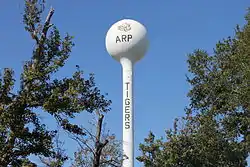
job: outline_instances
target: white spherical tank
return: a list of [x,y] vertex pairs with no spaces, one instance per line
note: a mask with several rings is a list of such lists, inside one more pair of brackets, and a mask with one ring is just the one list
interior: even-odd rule
[[127,58],[133,63],[134,63],[142,58],[145,54],[147,50],[149,43],[147,37],[147,31],[145,27],[140,23],[134,20],[128,19],[123,19],[113,24],[108,31],[106,37],[106,48],[109,54],[115,59],[120,62],[121,58]]

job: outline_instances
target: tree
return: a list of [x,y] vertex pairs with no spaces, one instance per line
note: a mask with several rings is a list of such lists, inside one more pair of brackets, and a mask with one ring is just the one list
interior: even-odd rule
[[49,130],[39,117],[35,109],[39,109],[50,114],[55,120],[61,128],[70,133],[75,134],[84,135],[83,130],[77,125],[71,124],[69,118],[73,118],[82,111],[92,112],[96,110],[103,112],[110,111],[109,106],[112,101],[106,100],[105,96],[101,94],[99,89],[95,85],[94,76],[92,75],[87,79],[83,77],[83,73],[78,66],[76,71],[71,78],[56,79],[52,79],[53,74],[57,72],[63,66],[70,55],[73,46],[72,37],[67,33],[65,37],[61,37],[58,29],[50,22],[55,10],[51,8],[44,23],[42,23],[41,15],[44,13],[44,0],[26,0],[23,18],[23,22],[25,26],[25,30],[30,34],[35,43],[35,47],[31,59],[25,62],[21,75],[20,84],[21,85],[18,91],[14,93],[13,89],[15,82],[13,69],[5,68],[0,79],[0,162],[1,166],[5,167],[9,165],[16,166],[20,166],[29,163],[27,157],[32,154],[46,157],[50,157],[54,155],[53,146],[53,139],[58,131],[54,130]]
[[111,166],[116,167],[121,167],[122,162],[123,158],[122,150],[121,146],[121,142],[117,140],[116,139],[114,134],[110,134],[110,132],[105,130],[105,124],[103,123],[104,117],[104,115],[97,111],[96,113],[97,119],[95,119],[95,121],[91,123],[94,130],[91,130],[85,129],[86,136],[83,136],[81,139],[79,136],[71,135],[71,138],[78,142],[80,149],[76,152],[75,153],[75,159],[73,165],[72,163],[72,167],[107,167]]
[[200,50],[196,50],[189,56],[188,63],[189,71],[192,77],[187,77],[187,81],[191,84],[192,88],[188,94],[191,102],[189,107],[186,108],[186,115],[180,121],[176,121],[173,129],[168,130],[166,134],[166,140],[162,139],[156,140],[152,132],[145,140],[145,143],[140,145],[140,149],[143,154],[136,159],[144,163],[145,166],[156,167],[178,167],[182,166],[193,167],[199,166],[210,167],[246,167],[247,163],[246,159],[249,153],[250,137],[249,128],[250,130],[250,10],[246,16],[246,24],[242,29],[237,25],[234,37],[229,37],[217,43],[213,55],[209,55],[206,51]]

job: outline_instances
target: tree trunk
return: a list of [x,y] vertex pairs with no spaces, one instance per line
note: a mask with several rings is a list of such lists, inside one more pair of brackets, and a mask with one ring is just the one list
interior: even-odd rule
[[93,162],[93,167],[99,167],[100,165],[100,160],[102,152],[102,149],[107,145],[108,141],[109,140],[105,140],[105,141],[103,144],[101,141],[101,136],[102,126],[104,115],[99,113],[98,111],[97,113],[99,116],[97,126],[96,136],[95,149],[94,157]]

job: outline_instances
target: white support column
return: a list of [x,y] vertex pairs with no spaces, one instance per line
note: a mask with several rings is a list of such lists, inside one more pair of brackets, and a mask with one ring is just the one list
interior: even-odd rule
[[122,58],[120,61],[122,65],[123,73],[123,154],[127,156],[125,157],[128,158],[123,161],[123,167],[134,167],[134,130],[133,123],[134,125],[133,110],[133,64],[130,60],[126,58]]

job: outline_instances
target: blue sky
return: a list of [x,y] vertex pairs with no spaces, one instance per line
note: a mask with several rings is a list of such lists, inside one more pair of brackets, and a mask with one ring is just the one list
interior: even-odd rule
[[[75,69],[75,64],[79,65],[87,74],[93,72],[96,77],[96,81],[102,92],[110,93],[108,97],[113,101],[112,110],[106,117],[107,127],[117,135],[118,139],[122,139],[122,87],[121,66],[107,54],[105,47],[105,36],[107,31],[112,24],[117,21],[124,18],[132,18],[141,22],[147,27],[150,43],[150,47],[144,59],[135,65],[135,70],[134,90],[135,106],[135,155],[138,155],[138,146],[151,129],[158,136],[163,136],[165,129],[172,127],[174,118],[184,115],[184,107],[188,105],[188,98],[185,96],[190,88],[185,79],[185,74],[188,74],[186,61],[187,55],[197,48],[204,49],[211,53],[213,48],[218,40],[233,34],[236,24],[244,25],[244,17],[247,7],[250,6],[249,0],[211,0],[207,1],[195,0],[169,0],[147,1],[140,0],[134,1],[130,0],[124,1],[111,0],[101,1],[88,1],[84,0],[72,1],[67,1],[51,0],[47,3],[47,7],[53,6],[55,9],[55,14],[52,20],[55,25],[59,28],[62,34],[68,32],[75,37],[74,41],[76,45],[64,68],[55,76],[59,78],[71,76]],[[15,70],[18,79],[23,62],[31,57],[32,49],[34,45],[28,34],[24,30],[22,22],[23,0],[9,1],[11,0],[0,0],[0,18],[1,22],[0,31],[1,42],[0,49],[0,68],[11,67]],[[76,118],[76,122],[87,126],[90,115],[85,113]],[[71,155],[77,145],[65,139],[65,147]],[[50,126],[55,126],[49,117],[46,123]],[[135,167],[143,166],[137,161]]]

